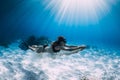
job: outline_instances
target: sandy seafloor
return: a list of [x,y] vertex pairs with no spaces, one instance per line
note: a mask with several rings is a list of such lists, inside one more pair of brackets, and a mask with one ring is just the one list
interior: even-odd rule
[[116,49],[112,49],[110,50],[104,47],[105,48],[92,48],[86,49],[80,52],[74,54],[68,55],[63,55],[67,53],[63,52],[61,52],[53,55],[53,54],[46,53],[42,54],[38,54],[30,50],[25,51],[21,50],[18,46],[18,43],[14,43],[10,45],[9,48],[0,47],[0,80],[120,80],[120,51]]

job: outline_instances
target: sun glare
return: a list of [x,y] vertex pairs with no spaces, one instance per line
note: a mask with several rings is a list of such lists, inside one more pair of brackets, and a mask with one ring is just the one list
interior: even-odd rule
[[61,24],[63,23],[68,24],[88,24],[100,22],[98,21],[104,16],[108,14],[109,11],[110,13],[110,9],[113,2],[116,2],[112,0],[47,0],[45,1],[46,7],[46,9],[50,9],[51,11],[51,15],[54,15],[55,16],[55,20]]

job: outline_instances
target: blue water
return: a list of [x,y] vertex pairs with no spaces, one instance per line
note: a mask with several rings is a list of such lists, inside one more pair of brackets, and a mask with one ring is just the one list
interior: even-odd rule
[[[57,12],[60,9],[54,10],[59,6],[52,6],[48,8],[47,9],[48,3],[43,1],[50,1],[48,0],[11,0],[13,1],[5,0],[0,0],[0,80],[55,80],[81,80],[87,78],[85,79],[92,80],[120,80],[120,76],[119,78],[120,72],[120,15],[119,17],[120,11],[120,1],[118,0],[109,0],[117,3],[108,3],[112,5],[107,9],[110,9],[107,14],[104,10],[103,14],[98,12],[100,17],[98,21],[93,22],[92,19],[89,19],[85,22],[76,22],[82,19],[78,19],[74,18],[69,19],[69,14],[66,15],[60,23],[59,17],[56,18]],[[48,37],[51,41],[56,41],[57,37],[61,35],[65,37],[67,41],[67,44],[72,45],[81,45],[83,44],[89,46],[89,48],[77,53],[70,55],[66,55],[65,56],[66,52],[61,52],[57,54],[52,55],[48,53],[40,54],[35,53],[30,50],[25,51],[21,50],[18,46],[20,44],[19,40],[25,39],[32,35],[37,36],[44,36]],[[8,47],[3,47],[3,45],[8,45]],[[93,15],[94,18],[97,15]],[[77,15],[73,15],[76,16],[77,18]],[[105,14],[104,16],[102,15]]]

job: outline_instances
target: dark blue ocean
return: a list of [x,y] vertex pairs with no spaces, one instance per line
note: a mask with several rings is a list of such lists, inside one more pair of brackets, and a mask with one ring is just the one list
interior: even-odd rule
[[[120,0],[84,0],[86,1],[78,0],[10,0],[0,0],[0,80],[120,80],[120,23]],[[65,36],[68,45],[85,45],[89,47],[75,54],[67,55],[65,51],[52,55],[48,53],[38,54],[28,49],[26,51],[19,48],[21,41],[26,39],[30,36],[34,36],[38,37],[43,36],[47,37],[52,42],[56,40],[58,36]]]

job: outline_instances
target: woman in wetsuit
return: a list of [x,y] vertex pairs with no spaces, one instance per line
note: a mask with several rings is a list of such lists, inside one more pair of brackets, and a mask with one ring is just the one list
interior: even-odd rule
[[86,48],[86,46],[70,46],[66,45],[66,39],[63,37],[61,36],[60,35],[56,41],[52,43],[50,47],[44,46],[46,47],[39,45],[41,46],[37,45],[29,46],[30,49],[37,52],[37,53],[46,52],[53,53],[60,52],[60,50],[69,51],[82,50]]

